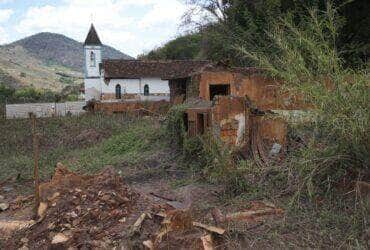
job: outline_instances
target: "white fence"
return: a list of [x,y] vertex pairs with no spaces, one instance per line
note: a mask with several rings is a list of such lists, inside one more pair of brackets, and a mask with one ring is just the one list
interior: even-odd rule
[[30,113],[34,113],[38,117],[66,116],[67,114],[74,115],[78,115],[84,113],[83,107],[87,104],[84,102],[68,102],[64,103],[37,103],[15,104],[6,104],[6,119],[24,118],[28,118]]

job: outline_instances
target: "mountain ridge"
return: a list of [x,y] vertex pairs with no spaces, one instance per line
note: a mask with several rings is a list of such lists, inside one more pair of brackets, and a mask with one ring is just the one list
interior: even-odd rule
[[[50,32],[41,32],[8,44],[0,46],[0,83],[15,88],[19,88],[32,86],[38,89],[49,89],[59,91],[69,86],[79,85],[83,83],[83,70],[84,58],[83,43],[77,41],[64,35]],[[127,55],[112,47],[103,44],[103,59],[134,59]]]
[[[83,43],[77,41],[62,34],[47,32],[42,32],[26,37],[9,44],[2,46],[6,48],[20,46],[32,55],[44,62],[47,63],[53,62],[79,71],[83,70],[84,57],[83,54]],[[103,59],[132,59],[134,58],[108,45],[103,45],[103,52],[102,50]]]

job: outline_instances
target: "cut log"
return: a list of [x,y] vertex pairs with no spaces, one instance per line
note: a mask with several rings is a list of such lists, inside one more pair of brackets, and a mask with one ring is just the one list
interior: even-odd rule
[[213,245],[212,236],[208,234],[209,235],[206,235],[202,237],[201,238],[203,244],[204,250],[212,250],[214,249]]
[[42,221],[44,218],[46,213],[47,207],[48,209],[48,204],[45,202],[41,202],[39,205],[37,213],[38,215],[38,222]]
[[144,241],[143,244],[144,246],[151,250],[155,249],[154,248],[154,245],[152,241],[150,240],[146,240],[148,241]]
[[147,215],[146,213],[142,213],[141,215],[134,224],[133,227],[133,232],[137,232],[140,231],[141,226]]
[[222,213],[220,209],[216,208],[214,208],[211,212],[213,218],[216,224],[216,225],[223,222],[225,220],[225,216]]
[[150,192],[150,195],[154,196],[158,198],[172,202],[172,201],[176,201],[177,200],[167,197],[166,197],[162,195],[157,194],[153,192]]
[[222,235],[225,233],[225,230],[221,228],[213,226],[206,225],[198,222],[193,222],[193,226],[201,228],[206,230],[212,232]]
[[280,209],[275,209],[269,208],[267,209],[253,210],[251,211],[239,212],[231,214],[226,215],[226,220],[236,220],[250,218],[258,216],[270,215],[275,214],[282,214],[284,210]]

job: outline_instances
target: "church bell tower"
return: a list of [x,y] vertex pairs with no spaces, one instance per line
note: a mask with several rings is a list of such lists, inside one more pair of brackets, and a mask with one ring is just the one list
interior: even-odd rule
[[100,69],[102,61],[102,44],[97,33],[93,24],[92,23],[89,32],[84,43],[84,73],[85,95],[85,100],[88,101],[93,99],[100,100],[101,96],[101,73]]

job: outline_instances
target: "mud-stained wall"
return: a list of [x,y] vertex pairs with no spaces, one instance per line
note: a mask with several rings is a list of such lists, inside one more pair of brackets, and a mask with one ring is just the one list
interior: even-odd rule
[[248,120],[249,114],[249,110],[246,109],[245,100],[244,98],[236,97],[221,96],[217,96],[214,101],[211,111],[212,115],[212,124],[214,133],[221,138],[222,141],[231,145],[240,146],[245,143],[248,136],[248,129],[245,128],[250,125]]
[[186,86],[188,79],[184,78],[180,79],[173,79],[169,81],[170,97],[171,104],[172,103],[177,104],[176,101],[177,100],[181,100],[177,102],[181,102],[180,103],[185,99],[186,95]]
[[[160,114],[164,114],[169,110],[170,104],[168,101],[160,100],[162,101],[137,101],[115,102],[95,102],[93,108],[95,112],[104,112],[108,114],[118,113],[131,112],[143,111],[144,112],[152,112]],[[145,109],[146,111],[142,110]]]
[[[282,93],[280,90],[280,86],[278,82],[255,73],[247,75],[240,73],[225,71],[221,71],[215,72],[205,71],[193,77],[199,84],[199,97],[210,101],[210,85],[230,84],[230,95],[242,97],[248,96],[252,103],[262,110],[277,109],[300,109],[301,103],[300,105],[297,98],[286,93]],[[196,96],[197,92],[193,92],[192,95]]]
[[261,137],[264,142],[270,146],[274,143],[278,143],[283,146],[286,145],[287,138],[287,123],[284,119],[272,116],[267,115],[265,116],[256,116],[252,118],[250,118],[257,122],[258,126],[258,133]]

